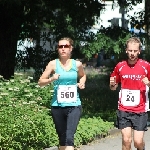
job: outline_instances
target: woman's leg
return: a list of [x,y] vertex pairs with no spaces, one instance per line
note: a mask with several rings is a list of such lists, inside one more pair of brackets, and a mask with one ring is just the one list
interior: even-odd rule
[[58,150],[74,150],[74,147],[72,146],[60,146],[60,149]]
[[78,123],[79,123],[80,118],[82,110],[82,107],[80,106],[76,107],[72,107],[60,108],[52,108],[52,115],[54,122],[57,134],[58,134],[59,138],[59,142],[60,146],[59,149],[62,150],[74,150],[74,135],[76,131]]
[[57,107],[52,107],[51,110],[52,116],[55,126],[55,128],[59,138],[59,145],[63,145],[65,146],[66,133],[67,121],[65,112],[65,108]]
[[[81,106],[77,106],[79,107],[69,108],[67,116],[67,123],[66,138],[66,146],[64,150],[74,150],[74,135],[76,131],[79,121],[81,116],[82,108]],[[62,148],[61,150],[63,150]]]

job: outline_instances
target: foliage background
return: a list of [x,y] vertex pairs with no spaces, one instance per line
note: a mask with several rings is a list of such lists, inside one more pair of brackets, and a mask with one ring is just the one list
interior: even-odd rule
[[[2,76],[0,79],[0,86],[1,84],[0,93],[0,108],[1,106],[0,114],[1,118],[0,131],[0,149],[5,150],[12,150],[16,149],[21,150],[37,150],[54,146],[58,146],[58,139],[52,119],[50,112],[50,104],[51,98],[53,94],[53,85],[51,85],[41,88],[34,82],[33,77],[27,76],[24,74],[17,73],[9,80],[5,80]],[[108,98],[110,98],[105,95],[102,99],[96,94],[104,94],[106,88],[106,84],[103,91],[101,87],[104,78],[106,81],[106,74],[99,77],[95,75],[99,73],[96,70],[95,73],[90,75],[87,84],[87,90],[79,91],[80,92],[83,105],[83,114],[77,129],[75,136],[75,144],[77,148],[82,144],[86,144],[92,141],[96,138],[102,135],[107,135],[112,128],[114,128],[113,123],[115,119],[115,112],[109,104]],[[90,92],[94,92],[95,88],[100,91],[91,95]],[[101,85],[93,84],[93,80],[95,84],[98,81]],[[95,102],[100,104],[95,108]],[[106,73],[105,70],[101,72]],[[97,81],[93,79],[97,78]],[[87,91],[88,93],[89,96],[87,96]],[[110,110],[112,109],[114,113]],[[92,68],[87,70],[91,70]],[[110,108],[109,110],[106,108]]]

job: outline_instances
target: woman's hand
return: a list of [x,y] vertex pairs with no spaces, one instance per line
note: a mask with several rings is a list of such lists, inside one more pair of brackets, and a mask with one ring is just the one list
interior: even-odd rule
[[85,87],[85,83],[80,82],[78,83],[77,84],[77,85],[80,89],[84,89]]
[[54,73],[52,77],[51,77],[53,81],[56,80],[58,80],[60,75],[55,73],[55,75]]

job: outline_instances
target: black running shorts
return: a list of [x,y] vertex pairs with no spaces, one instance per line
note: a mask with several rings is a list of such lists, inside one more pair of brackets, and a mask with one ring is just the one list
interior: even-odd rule
[[127,112],[119,110],[117,110],[117,120],[115,125],[118,129],[122,129],[128,127],[130,127],[135,130],[140,131],[146,131],[147,129],[148,114],[147,112],[137,113],[131,112]]

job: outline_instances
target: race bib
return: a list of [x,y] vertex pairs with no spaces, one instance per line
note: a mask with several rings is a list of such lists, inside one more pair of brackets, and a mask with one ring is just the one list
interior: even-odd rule
[[127,106],[135,106],[139,105],[140,101],[140,90],[136,90],[122,89],[121,92],[121,101],[122,105]]
[[77,85],[59,85],[57,91],[57,97],[58,103],[67,103],[76,102],[77,100]]

